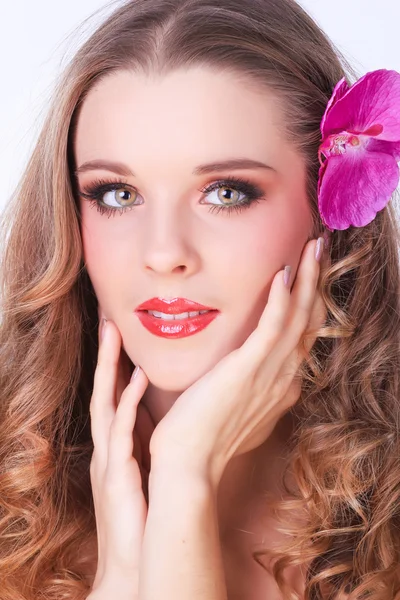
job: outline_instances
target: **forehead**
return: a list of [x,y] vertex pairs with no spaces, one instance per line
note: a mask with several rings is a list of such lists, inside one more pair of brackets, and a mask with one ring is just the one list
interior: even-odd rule
[[131,159],[135,165],[139,158],[149,160],[172,160],[175,155],[181,160],[198,161],[213,154],[218,158],[222,152],[225,159],[227,153],[238,154],[258,159],[263,156],[273,162],[286,149],[282,133],[283,117],[279,100],[268,89],[248,83],[235,74],[203,68],[175,71],[163,77],[148,76],[128,71],[119,71],[107,76],[90,90],[82,105],[78,119],[75,140],[75,151],[77,164],[97,158]]

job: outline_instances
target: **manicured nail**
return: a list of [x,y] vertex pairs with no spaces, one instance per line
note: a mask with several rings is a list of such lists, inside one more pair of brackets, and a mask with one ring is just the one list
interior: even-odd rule
[[285,266],[283,275],[284,281],[285,286],[290,287],[290,280],[291,270],[291,266]]
[[134,370],[132,374],[130,382],[131,381],[133,381],[138,375],[140,370],[140,366],[138,365],[137,365]]
[[102,319],[101,328],[101,341],[103,341],[106,327],[107,321],[108,320],[104,318]]
[[323,237],[319,237],[318,240],[316,247],[315,253],[315,257],[318,262],[320,261],[324,248],[324,239]]

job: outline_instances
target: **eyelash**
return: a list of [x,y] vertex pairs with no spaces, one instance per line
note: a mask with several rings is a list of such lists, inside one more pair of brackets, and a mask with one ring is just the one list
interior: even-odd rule
[[[232,206],[218,205],[211,205],[209,211],[219,213],[221,210],[230,213],[233,211],[240,212],[249,207],[254,203],[259,203],[263,198],[264,193],[259,187],[255,185],[247,179],[237,178],[232,176],[215,182],[205,188],[198,190],[206,194],[222,187],[227,187],[243,193],[247,196],[247,200],[243,200]],[[118,208],[107,207],[101,204],[101,198],[106,192],[113,191],[126,187],[137,191],[135,188],[130,188],[125,180],[116,180],[98,179],[78,192],[81,196],[91,201],[91,205],[94,205],[101,214],[107,214],[114,217],[116,213],[122,214],[128,210],[134,209],[136,205]]]

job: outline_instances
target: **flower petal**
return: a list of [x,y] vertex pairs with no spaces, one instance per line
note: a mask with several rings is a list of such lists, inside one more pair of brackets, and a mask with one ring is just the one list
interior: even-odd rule
[[324,161],[319,170],[318,187],[317,191],[319,196],[325,170],[326,172],[327,164],[327,160]]
[[331,156],[327,161],[319,187],[319,197],[318,204],[321,217],[325,225],[331,230],[344,230],[351,226],[362,227],[372,222],[378,211],[382,210],[388,203],[399,182],[399,169],[395,159],[391,155],[379,152],[366,152],[359,153],[350,153],[340,156]]
[[321,123],[321,133],[323,138],[328,136],[330,134],[326,130],[325,124],[327,116],[331,109],[336,103],[339,99],[343,97],[348,91],[350,89],[345,77],[343,77],[336,85],[334,89],[331,97],[328,103],[323,117]]
[[378,124],[383,127],[382,132],[376,136],[376,139],[396,142],[400,142],[400,118],[399,114],[400,98],[400,73],[393,70],[380,69],[368,73],[362,77],[351,87],[347,93],[332,106],[325,120],[324,127],[324,136],[343,130],[356,133],[361,133]]
[[398,161],[400,161],[400,141],[397,143],[371,138],[368,144],[368,151],[375,152],[383,152],[391,155]]

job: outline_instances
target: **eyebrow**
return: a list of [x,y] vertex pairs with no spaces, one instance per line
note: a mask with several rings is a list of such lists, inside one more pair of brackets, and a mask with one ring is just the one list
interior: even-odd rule
[[[235,158],[222,161],[203,164],[196,167],[193,171],[193,175],[201,175],[222,170],[249,169],[253,168],[266,169],[274,171],[276,170],[274,168],[259,161],[246,158]],[[75,172],[76,175],[93,170],[106,170],[124,176],[135,176],[134,172],[126,165],[122,163],[104,160],[93,160],[83,163]]]

